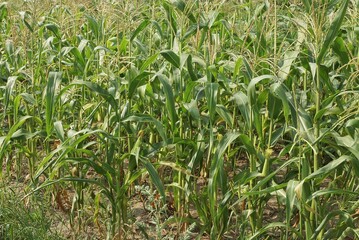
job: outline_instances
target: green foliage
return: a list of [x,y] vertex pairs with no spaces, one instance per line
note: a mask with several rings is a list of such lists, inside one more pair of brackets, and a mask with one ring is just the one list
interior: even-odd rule
[[1,186],[0,195],[0,238],[5,240],[18,239],[59,239],[63,239],[58,235],[57,230],[53,229],[52,224],[53,224],[52,219],[48,219],[46,215],[46,206],[38,204],[33,204],[30,206],[26,207],[19,203],[20,197],[13,192],[15,191],[10,188],[6,188],[4,191],[4,186]]
[[[142,236],[164,238],[163,230],[171,227],[173,238],[208,237],[212,239],[333,239],[356,238],[358,234],[359,119],[358,84],[358,12],[354,1],[234,1],[163,0],[140,1],[85,1],[81,6],[75,1],[65,0],[54,6],[50,1],[13,1],[0,4],[0,119],[3,124],[0,129],[0,158],[2,178],[8,180],[12,174],[17,180],[28,174],[29,182],[25,199],[44,194],[45,190],[54,195],[65,186],[73,192],[69,217],[75,237],[90,223],[107,239],[131,239],[135,217],[131,215],[131,206],[140,199],[145,207],[149,205],[156,228],[138,224]],[[13,213],[1,205],[0,224],[8,220]],[[42,223],[40,236],[47,239],[48,225]],[[32,224],[31,214],[26,214],[24,224]]]

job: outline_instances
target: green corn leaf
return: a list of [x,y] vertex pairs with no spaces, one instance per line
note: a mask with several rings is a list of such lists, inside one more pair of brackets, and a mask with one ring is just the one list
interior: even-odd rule
[[102,28],[101,24],[93,17],[89,15],[86,15],[87,21],[88,19],[88,24],[94,37],[96,38],[94,39],[98,39],[102,37],[102,31],[101,33]]
[[116,112],[119,109],[116,101],[112,95],[106,90],[104,89],[96,83],[90,82],[88,81],[76,80],[72,82],[71,85],[76,85],[85,86],[88,88],[92,91],[98,94],[104,98],[113,108]]
[[192,61],[192,57],[190,54],[187,59],[187,65],[188,73],[192,81],[197,81],[198,79],[198,77],[194,70]]
[[79,44],[77,48],[77,50],[81,53],[83,53],[86,46],[91,45],[88,43],[92,43],[90,41],[86,39],[82,39]]
[[202,132],[198,134],[196,139],[195,139],[197,143],[197,149],[193,155],[190,162],[189,161],[188,167],[191,171],[192,172],[193,172],[195,168],[203,163],[204,155],[206,149],[205,148],[204,140],[203,135],[203,130],[200,131]]
[[8,39],[5,43],[5,51],[9,59],[12,59],[14,54],[14,46],[13,41],[9,40]]
[[295,190],[296,196],[299,201],[304,204],[308,203],[308,200],[312,194],[311,188],[310,184],[306,181],[301,181],[295,186]]
[[28,140],[40,135],[40,132],[36,132],[32,133],[29,132],[25,129],[22,128],[18,130],[12,135],[11,140],[15,140],[17,139],[24,140],[24,139]]
[[272,120],[274,120],[278,118],[283,106],[282,103],[279,98],[275,97],[272,93],[269,93],[268,96],[268,106],[267,104],[269,116]]
[[163,6],[166,12],[168,24],[171,26],[173,32],[176,33],[177,33],[177,22],[175,17],[173,16],[175,15],[173,10],[173,6],[171,6],[169,2],[165,1],[163,2]]
[[151,22],[147,19],[145,19],[145,21],[144,19],[132,34],[130,40],[132,42],[136,36],[146,28],[150,23]]
[[148,54],[149,49],[148,48],[142,39],[139,39],[137,38],[133,40],[133,43],[136,44],[137,47],[141,54],[146,55],[146,57],[149,53]]
[[173,1],[172,4],[174,5],[182,12],[192,21],[190,22],[196,22],[196,18],[194,16],[191,11],[185,11],[186,9],[186,3],[184,1],[180,0],[175,0],[177,1]]
[[220,225],[224,226],[227,222],[227,217],[225,213],[228,211],[228,206],[226,205],[221,206],[222,208],[217,209],[216,205],[217,201],[217,192],[219,188],[222,192],[227,192],[227,174],[224,170],[224,164],[223,155],[225,151],[228,147],[239,135],[238,133],[227,133],[221,140],[218,145],[218,147],[214,155],[214,159],[211,162],[208,187],[208,192],[210,205],[210,209],[212,216],[216,216],[215,218],[215,222],[217,230],[215,230],[214,234],[218,234],[219,226]]
[[198,82],[195,82],[191,81],[187,83],[186,86],[185,93],[184,91],[183,101],[186,102],[192,101],[192,100],[194,96],[194,91],[195,87],[198,85]]
[[267,225],[263,227],[252,235],[249,239],[250,240],[258,239],[259,236],[263,234],[270,229],[274,228],[278,228],[280,227],[285,228],[286,226],[286,225],[280,222],[273,222],[275,223],[270,223]]
[[138,137],[136,141],[131,150],[131,151],[132,159],[134,156],[134,160],[136,161],[131,161],[132,160],[130,157],[130,161],[129,165],[130,170],[135,169],[138,165],[140,154],[142,142],[143,135],[142,130],[138,133]]
[[248,124],[251,128],[255,127],[256,130],[260,136],[258,138],[263,139],[262,133],[263,133],[261,120],[262,122],[262,118],[260,115],[260,111],[262,103],[261,103],[260,99],[262,99],[266,98],[267,93],[265,91],[259,94],[259,96],[257,95],[256,86],[259,83],[264,80],[270,79],[275,79],[275,76],[271,75],[262,75],[251,80],[247,88],[247,92],[249,107],[249,111],[250,120]]
[[161,74],[156,74],[157,77],[160,81],[163,87],[164,92],[166,97],[166,106],[171,122],[172,131],[176,130],[175,129],[176,124],[177,120],[177,113],[175,105],[174,97],[172,88],[168,81],[167,77]]
[[272,92],[274,96],[278,97],[282,101],[283,105],[283,108],[284,116],[287,122],[289,121],[289,117],[291,116],[293,123],[294,126],[297,126],[297,113],[295,109],[294,102],[293,104],[292,98],[288,93],[288,92],[282,84],[278,83],[275,83],[271,85],[271,92]]
[[247,95],[246,95],[242,92],[238,92],[233,95],[233,99],[234,99],[236,104],[238,105],[239,109],[245,120],[245,124],[248,126],[249,126],[250,118],[250,114],[249,103]]
[[50,31],[55,34],[55,36],[59,39],[61,39],[61,35],[59,29],[60,28],[56,25],[51,23],[52,24],[45,24],[45,28],[49,30]]
[[317,58],[317,63],[319,64],[322,62],[323,58],[326,53],[332,42],[337,36],[346,13],[350,0],[345,0],[341,1],[341,7],[338,11],[328,31],[324,41],[322,45],[321,50]]
[[207,101],[207,105],[210,119],[213,123],[214,121],[214,120],[216,112],[217,96],[219,84],[217,83],[207,83],[206,85],[205,92]]
[[358,137],[356,137],[354,138],[349,135],[343,136],[343,137],[338,134],[339,133],[334,132],[330,133],[333,135],[335,139],[337,144],[346,148],[351,152],[352,152],[354,156],[358,159],[359,159],[359,146]]
[[142,65],[140,69],[140,72],[142,72],[146,70],[154,61],[155,63],[155,60],[157,60],[159,54],[157,53],[154,54],[148,58],[146,60]]
[[50,72],[49,75],[46,89],[46,93],[45,97],[46,105],[45,114],[46,112],[46,131],[49,137],[51,133],[53,128],[54,114],[54,110],[56,99],[56,92],[57,88],[60,84],[62,78],[61,77],[61,73],[59,72]]
[[[23,116],[25,117],[21,117],[14,125],[13,124],[6,136],[4,136],[0,137],[0,163],[2,167],[3,165],[4,156],[6,152],[6,151],[11,139],[16,132],[28,119],[32,118],[32,116]],[[2,172],[3,168],[0,168],[0,179],[2,176]]]
[[326,165],[320,168],[316,171],[312,173],[304,179],[302,180],[304,181],[308,181],[312,179],[314,179],[318,177],[322,177],[322,178],[328,174],[332,171],[335,170],[342,164],[346,161],[350,160],[351,158],[350,156],[344,155],[337,159],[332,161]]
[[30,17],[30,15],[28,11],[21,11],[19,12],[21,19],[25,25],[30,31],[30,32],[34,32],[33,28],[32,27],[29,23],[28,21]]
[[66,57],[72,50],[74,47],[62,47],[60,53],[60,54],[62,57]]
[[[188,61],[187,59],[191,56],[189,54],[183,53],[180,55],[180,70],[182,70],[185,64],[189,62]],[[178,71],[177,69],[176,71]]]
[[129,83],[128,97],[131,99],[133,96],[134,98],[134,94],[137,88],[146,84],[147,84],[148,81],[145,81],[149,79],[147,77],[151,75],[153,73],[147,72],[142,72],[133,79],[130,80]]
[[348,128],[359,128],[359,119],[352,119],[348,120],[345,127]]
[[[36,179],[48,169],[52,166],[56,166],[59,163],[63,162],[63,160],[67,158],[68,153],[72,151],[83,151],[87,149],[78,148],[78,145],[92,136],[98,133],[104,134],[106,137],[111,138],[105,131],[99,130],[94,130],[84,129],[79,131],[71,131],[71,134],[68,134],[68,138],[46,156],[43,159],[38,165],[38,169],[35,175],[34,174],[34,179]],[[93,155],[92,151],[86,151],[86,155]]]
[[33,104],[31,105],[35,105],[37,104],[36,100],[32,94],[26,93],[20,93],[20,96],[28,103]]
[[120,52],[120,53],[125,54],[126,54],[128,43],[129,45],[129,40],[125,37],[127,36],[123,36],[123,38],[121,40],[119,48]]
[[252,79],[249,84],[247,90],[248,91],[247,93],[249,104],[252,108],[257,100],[256,95],[257,97],[256,92],[255,86],[260,82],[267,79],[275,79],[275,76],[271,75],[263,75]]
[[5,102],[4,111],[5,113],[8,107],[10,102],[10,98],[13,93],[13,91],[16,81],[18,77],[16,76],[12,76],[8,78],[5,91]]
[[92,167],[95,171],[97,173],[101,175],[102,176],[106,176],[107,174],[107,173],[111,172],[115,173],[115,170],[110,171],[109,172],[107,168],[98,164],[93,160],[88,158],[74,157],[70,157],[72,158],[68,158],[64,159],[65,162],[76,163],[80,163],[85,164]]
[[282,183],[282,184],[271,186],[264,189],[259,190],[255,191],[251,191],[243,193],[242,195],[245,196],[256,196],[268,194],[272,193],[272,194],[277,191],[282,189],[287,186],[287,183]]
[[[218,160],[222,157],[225,151],[232,142],[239,137],[240,137],[240,134],[238,133],[227,133],[221,140],[218,145],[217,149],[215,153],[214,158]],[[215,161],[213,161],[212,169],[214,172],[216,168],[216,164]]]
[[233,127],[234,121],[233,117],[232,116],[232,115],[226,107],[225,109],[225,106],[218,104],[216,106],[216,111],[230,127]]
[[290,230],[290,220],[292,216],[293,208],[295,201],[295,189],[296,185],[300,182],[294,180],[290,180],[287,185],[286,192],[286,237],[288,238]]
[[285,130],[285,127],[281,127],[277,129],[272,133],[272,136],[270,144],[271,146],[275,145],[276,142],[282,137]]
[[75,47],[71,49],[71,52],[75,58],[74,61],[77,64],[75,65],[79,65],[80,67],[79,69],[83,72],[84,72],[86,64],[86,62],[84,58],[81,53],[80,49]]
[[151,116],[143,114],[135,114],[137,115],[132,115],[124,119],[122,119],[122,122],[127,122],[131,121],[136,122],[148,122],[153,123],[156,127],[156,129],[163,140],[167,143],[167,139],[163,126],[163,124],[159,121]]
[[298,158],[290,158],[292,159],[288,160],[278,167],[273,171],[272,171],[266,176],[264,176],[261,174],[262,177],[265,177],[257,183],[253,188],[251,191],[258,191],[258,189],[259,189],[271,180],[272,180],[275,175],[282,169],[284,169],[289,165],[293,163],[298,161]]
[[178,68],[180,68],[180,57],[175,53],[171,50],[163,50],[165,51],[161,51],[160,54],[170,63],[175,67]]
[[189,25],[186,31],[183,35],[181,41],[183,42],[187,39],[192,36],[196,33],[198,32],[196,31],[203,29],[204,27],[203,25],[199,24],[200,25],[196,24],[191,24],[193,25]]
[[313,124],[310,116],[300,105],[297,107],[294,102],[293,97],[285,85],[281,83],[275,83],[271,85],[271,93],[275,96],[281,99],[283,106],[283,110],[286,121],[289,121],[289,117],[291,117],[293,124],[295,128],[299,128],[302,132],[302,136],[310,143],[314,143],[316,139],[314,137],[312,129]]
[[1,22],[7,18],[8,14],[7,2],[2,2],[4,3],[0,3],[0,22]]
[[63,142],[65,141],[65,136],[63,128],[62,123],[61,121],[56,121],[55,123],[54,121],[54,126],[57,137]]
[[161,165],[165,166],[170,167],[174,170],[175,170],[184,174],[187,176],[195,177],[193,176],[195,175],[192,175],[190,171],[182,167],[178,164],[173,162],[163,161],[159,161],[158,164]]
[[211,13],[210,11],[208,22],[208,26],[207,24],[208,29],[211,29],[214,24],[218,22],[216,21],[219,14],[219,12],[217,11],[212,11]]
[[315,192],[309,197],[308,201],[312,201],[310,200],[323,196],[328,195],[332,195],[334,194],[343,196],[346,195],[359,195],[359,193],[357,192],[347,190],[343,189],[322,189]]
[[184,106],[186,109],[190,114],[193,119],[197,121],[200,120],[200,113],[197,105],[197,101],[193,99],[192,99],[190,103],[184,103]]
[[354,138],[349,135],[343,136],[344,137],[341,136],[337,133],[333,131],[331,133],[334,137],[337,144],[344,147],[351,152],[354,156],[354,157],[350,159],[352,164],[355,175],[359,177],[359,143],[358,139],[359,137],[357,133],[354,137]]
[[289,75],[291,67],[293,62],[297,57],[299,53],[299,51],[286,51],[284,55],[283,64],[279,69],[278,75],[281,79],[286,80],[288,75]]
[[256,156],[257,154],[257,152],[251,141],[251,140],[247,135],[243,134],[242,133],[239,137],[242,142],[243,143],[245,148],[248,152],[248,153]]
[[330,69],[323,65],[318,65],[320,66],[317,66],[319,71],[319,75],[321,80],[328,88],[333,95],[335,93],[335,89],[334,89],[332,81],[330,79],[329,72],[330,74]]
[[311,12],[312,0],[302,0],[303,3],[305,7],[307,13],[310,13]]
[[146,159],[142,157],[140,159],[141,161],[144,165],[147,171],[148,172],[153,183],[156,187],[159,192],[160,193],[162,202],[165,203],[166,201],[165,191],[164,186],[156,170],[152,164]]
[[334,42],[332,47],[335,53],[339,56],[340,60],[343,65],[347,64],[349,62],[350,56],[344,40],[342,37],[337,37]]
[[39,191],[40,190],[52,185],[64,182],[80,182],[93,184],[98,186],[101,188],[101,192],[108,198],[111,203],[111,205],[116,206],[116,204],[112,194],[108,188],[100,181],[92,179],[77,178],[69,177],[64,177],[54,180],[48,180],[33,190],[29,193],[24,196],[21,200],[23,200],[33,194]]
[[162,29],[160,25],[157,21],[153,20],[151,20],[152,25],[154,26],[158,33],[161,38],[162,39],[164,35]]
[[[337,216],[341,216],[345,219],[348,219],[350,222],[351,217],[348,213],[342,210],[334,210],[327,214],[320,224],[319,225],[311,237],[311,240],[315,240],[322,230],[327,225],[330,220],[336,218]],[[351,226],[354,227],[354,225]]]

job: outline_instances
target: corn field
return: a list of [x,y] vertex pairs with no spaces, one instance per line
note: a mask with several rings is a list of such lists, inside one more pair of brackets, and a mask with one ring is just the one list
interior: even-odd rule
[[359,239],[359,0],[188,0],[92,0],[80,1],[58,0],[15,0],[0,3],[0,168],[0,239],[286,239]]

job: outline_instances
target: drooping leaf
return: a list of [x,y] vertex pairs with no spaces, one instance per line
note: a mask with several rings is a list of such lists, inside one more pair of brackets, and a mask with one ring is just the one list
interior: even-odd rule
[[184,103],[184,106],[190,114],[192,118],[198,121],[199,119],[200,121],[200,113],[197,105],[197,101],[193,99],[192,99],[190,103]]
[[304,179],[304,181],[309,181],[307,180],[313,179],[319,176],[319,177],[321,176],[322,177],[328,174],[339,166],[346,161],[352,159],[348,156],[344,155],[337,159],[332,161],[326,165],[320,168],[316,171],[311,174]]
[[63,128],[62,123],[61,121],[56,121],[55,123],[54,121],[54,126],[57,137],[63,142],[65,141],[65,136]]
[[138,122],[149,122],[154,124],[159,134],[164,141],[167,142],[167,137],[164,130],[163,125],[161,122],[151,116],[143,114],[135,114],[137,115],[132,115],[127,117],[124,119],[122,119],[123,122],[127,122],[131,121]]
[[269,223],[269,224],[263,227],[253,234],[249,239],[249,240],[258,239],[259,236],[263,234],[270,229],[275,228],[283,227],[284,229],[286,226],[286,225],[280,222],[272,222],[274,223]]
[[92,91],[98,94],[106,100],[113,108],[116,112],[118,109],[118,105],[116,101],[112,95],[106,90],[96,83],[90,82],[88,81],[76,80],[72,82],[71,85],[78,85],[85,86],[88,88]]
[[142,157],[140,159],[141,161],[144,165],[147,171],[148,172],[153,183],[156,187],[159,192],[160,193],[162,202],[165,203],[166,201],[165,191],[164,186],[156,170],[152,164],[146,159]]
[[278,75],[281,79],[286,80],[288,75],[290,72],[291,67],[293,62],[297,57],[299,53],[299,51],[286,51],[284,55],[283,64],[279,69]]
[[171,50],[163,50],[165,51],[161,51],[160,54],[170,63],[175,67],[178,68],[180,68],[180,58],[176,53]]
[[174,5],[182,12],[192,21],[190,22],[196,22],[196,19],[191,11],[188,11],[190,10],[186,8],[186,3],[182,0],[176,0],[171,3]]
[[216,110],[217,112],[230,127],[233,127],[234,121],[232,116],[228,109],[224,106],[219,104],[216,105]]
[[239,93],[235,93],[233,96],[234,99],[236,104],[238,105],[239,109],[245,120],[245,124],[248,126],[249,126],[250,118],[250,114],[249,103],[247,95],[246,95],[242,92],[237,92]]
[[134,78],[129,81],[129,85],[128,96],[130,99],[133,97],[135,92],[137,88],[146,84],[148,82],[145,80],[149,79],[147,77],[151,75],[152,73],[146,71],[141,73]]
[[45,24],[45,28],[49,30],[53,33],[55,34],[55,36],[59,39],[61,39],[61,35],[59,29],[60,28],[56,25],[52,23],[48,24]]

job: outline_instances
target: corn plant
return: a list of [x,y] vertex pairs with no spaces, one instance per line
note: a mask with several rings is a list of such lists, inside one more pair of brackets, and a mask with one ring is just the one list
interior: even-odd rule
[[[202,1],[194,0],[108,1],[102,0],[84,1],[80,4],[69,1],[17,1],[0,3],[0,118],[3,123],[0,132],[0,158],[2,179],[18,181],[29,179],[28,188],[22,199],[38,201],[37,195],[53,196],[58,209],[66,212],[75,238],[92,225],[104,239],[130,239],[141,234],[146,238],[153,238],[266,239],[358,239],[358,178],[359,174],[358,65],[359,52],[358,31],[358,1],[308,1]],[[141,200],[146,211],[141,218],[152,217],[156,226],[134,218],[131,207]],[[170,237],[163,233],[167,228],[172,229]]]

